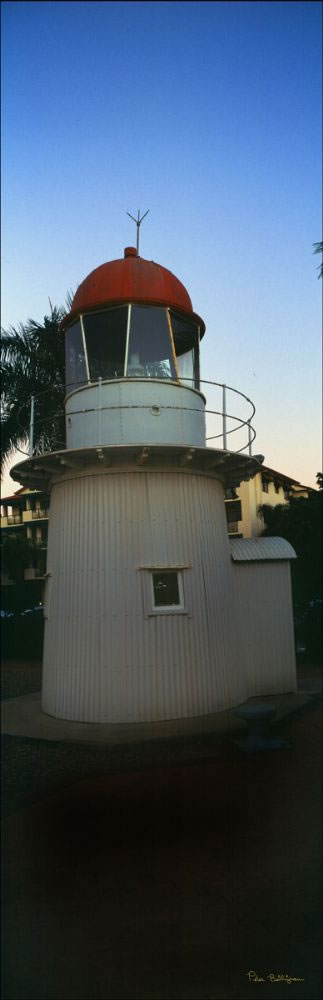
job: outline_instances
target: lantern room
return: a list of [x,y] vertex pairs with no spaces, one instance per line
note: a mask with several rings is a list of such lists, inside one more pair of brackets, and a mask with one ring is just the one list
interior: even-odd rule
[[[205,446],[204,396],[200,392],[199,359],[199,343],[205,331],[203,320],[193,312],[191,300],[184,286],[171,272],[152,261],[147,261],[138,257],[135,248],[126,248],[124,259],[109,262],[94,270],[79,287],[73,301],[71,312],[64,320],[66,351],[66,400],[67,442],[70,447],[100,444],[172,442]],[[161,417],[160,422],[149,418]]]
[[129,304],[83,314],[66,329],[66,388],[68,392],[88,383],[95,382],[100,378],[108,380],[123,377],[165,378],[187,383],[199,389],[199,329],[195,322],[165,307]]

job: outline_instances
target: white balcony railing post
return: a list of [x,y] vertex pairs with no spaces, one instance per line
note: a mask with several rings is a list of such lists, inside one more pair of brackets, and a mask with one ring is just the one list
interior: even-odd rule
[[222,386],[222,416],[223,438],[223,448],[225,449],[227,448],[227,444],[226,421],[226,386],[224,383]]
[[252,430],[251,425],[249,420],[248,425],[248,451],[250,458],[252,455]]
[[102,377],[100,377],[98,381],[98,444],[101,445],[102,443]]

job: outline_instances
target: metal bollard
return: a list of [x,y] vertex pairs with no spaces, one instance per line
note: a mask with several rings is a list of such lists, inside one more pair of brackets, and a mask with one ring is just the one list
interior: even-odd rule
[[268,703],[253,705],[243,705],[238,707],[234,712],[235,717],[244,721],[248,724],[248,732],[247,737],[235,741],[236,745],[241,749],[250,753],[259,751],[290,748],[290,744],[287,741],[270,737],[269,732],[270,723],[276,714],[276,706]]

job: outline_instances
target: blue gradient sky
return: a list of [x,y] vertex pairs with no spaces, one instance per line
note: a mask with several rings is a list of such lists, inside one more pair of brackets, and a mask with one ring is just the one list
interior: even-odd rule
[[34,317],[40,321],[48,310],[48,297],[57,305],[100,263],[123,255],[123,247],[135,242],[134,226],[125,213],[151,210],[142,228],[141,255],[166,265],[185,283],[197,312],[205,319],[207,330],[202,349],[203,377],[228,382],[255,400],[257,437],[254,450],[263,453],[267,464],[312,486],[321,463],[320,430],[321,282],[317,280],[318,258],[312,255],[312,243],[321,239],[321,5],[316,2],[151,2],[132,3],[9,2],[3,4],[3,327]]

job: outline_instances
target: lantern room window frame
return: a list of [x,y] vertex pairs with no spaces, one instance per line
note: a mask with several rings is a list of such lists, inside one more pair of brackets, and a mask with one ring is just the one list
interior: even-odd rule
[[[134,379],[140,378],[152,380],[163,380],[184,386],[189,383],[189,387],[200,391],[200,327],[192,318],[185,316],[171,307],[137,303],[132,302],[113,305],[104,309],[93,309],[86,312],[81,312],[66,329],[65,334],[66,338],[76,323],[80,323],[83,353],[83,363],[88,380],[75,383],[66,384],[67,393],[86,386],[92,386],[98,384],[99,378],[91,378],[91,358],[87,341],[86,318],[91,316],[107,314],[120,309],[127,311],[123,374],[111,378],[102,376],[102,381],[114,381],[119,378]],[[150,375],[132,375],[128,373],[129,361],[129,346],[131,338],[131,326],[132,312],[134,308],[138,309],[142,308],[153,311],[154,309],[163,310],[166,315],[169,337],[169,360],[173,365],[176,376]],[[188,326],[188,338],[191,343],[187,350],[180,354],[176,354],[176,336],[174,332],[174,325],[176,320]],[[179,373],[179,359],[192,351],[192,377],[181,377]],[[68,353],[68,343],[66,339],[66,360]],[[191,326],[191,339],[189,328]],[[71,390],[70,385],[74,386]]]

